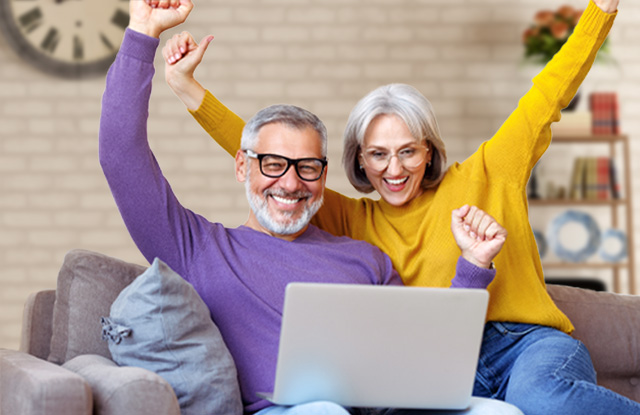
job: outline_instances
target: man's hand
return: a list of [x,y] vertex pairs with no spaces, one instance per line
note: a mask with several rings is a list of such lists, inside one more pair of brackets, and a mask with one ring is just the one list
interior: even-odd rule
[[462,252],[463,258],[479,267],[489,268],[493,259],[501,249],[506,239],[507,233],[506,229],[499,224],[494,218],[485,212],[474,206],[465,205],[460,208],[452,211],[451,229],[455,240]]
[[190,33],[185,31],[172,37],[167,42],[162,51],[163,56],[165,60],[165,78],[168,84],[173,91],[185,104],[190,110],[196,110],[202,102],[205,94],[205,89],[194,79],[194,71],[201,62],[204,54],[208,46],[213,39],[213,36],[207,36],[198,44]]
[[194,6],[191,0],[130,0],[130,17],[129,28],[136,31],[152,37],[158,38],[163,31],[176,26],[184,22]]

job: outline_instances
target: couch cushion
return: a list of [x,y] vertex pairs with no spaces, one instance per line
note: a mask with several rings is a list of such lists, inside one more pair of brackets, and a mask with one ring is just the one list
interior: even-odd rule
[[91,414],[93,405],[91,389],[88,383],[80,376],[56,365],[23,352],[0,349],[0,414],[13,415],[41,415],[46,414],[87,415]]
[[170,385],[162,378],[156,374],[141,368],[133,367],[120,367],[110,360],[98,355],[83,355],[74,358],[65,363],[62,367],[81,376],[90,385],[93,396],[93,415],[123,414],[150,415],[180,415],[180,409],[174,393]]
[[147,268],[142,266],[125,262],[102,254],[83,250],[72,250],[66,255],[58,276],[55,302],[53,312],[52,333],[48,360],[60,365],[78,355],[95,354],[110,358],[110,354],[106,344],[101,338],[100,318],[108,314],[111,304],[123,289]]
[[572,287],[548,284],[547,289],[556,304],[569,318],[575,326],[572,336],[583,342],[590,352],[598,377],[598,383],[636,401],[640,400],[640,296],[601,292]]
[[193,287],[157,258],[150,267],[128,287],[124,289],[112,305],[110,317],[104,320],[103,327],[104,336],[109,340],[109,348],[114,361],[120,365],[141,367],[154,372],[165,378],[172,386],[180,404],[182,415],[221,414],[242,414],[242,406],[235,365],[218,329],[212,320],[208,308]]

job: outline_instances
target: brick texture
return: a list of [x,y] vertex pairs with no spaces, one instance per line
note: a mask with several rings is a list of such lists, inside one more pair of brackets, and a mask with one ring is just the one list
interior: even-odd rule
[[[447,147],[450,162],[463,160],[484,140],[491,136],[513,109],[539,68],[522,64],[521,34],[539,8],[557,9],[562,2],[584,8],[587,0],[514,0],[330,0],[319,2],[307,0],[240,0],[228,1],[198,0],[195,12],[181,29],[191,31],[198,40],[210,33],[216,36],[196,74],[200,81],[246,120],[265,105],[284,102],[303,106],[317,113],[328,125],[330,140],[330,187],[356,197],[340,167],[342,130],[351,107],[368,91],[384,83],[405,82],[417,87],[433,102]],[[74,247],[93,250],[145,265],[122,223],[100,169],[97,156],[97,135],[104,76],[82,81],[63,80],[41,73],[24,62],[0,35],[0,271],[0,348],[18,348],[23,301],[31,291],[55,287],[57,273],[65,253]],[[234,180],[232,159],[204,134],[164,84],[162,62],[159,58],[149,122],[153,149],[182,203],[212,219],[233,227],[242,224],[248,215],[243,187]],[[621,13],[611,34],[611,50],[619,65],[596,65],[582,87],[584,97],[592,90],[613,90],[619,92],[622,128],[631,138],[631,159],[640,159],[640,51],[640,31],[637,26],[640,4],[622,0]],[[634,196],[636,257],[640,257],[640,180],[632,182]],[[640,177],[640,165],[635,165],[633,177]]]

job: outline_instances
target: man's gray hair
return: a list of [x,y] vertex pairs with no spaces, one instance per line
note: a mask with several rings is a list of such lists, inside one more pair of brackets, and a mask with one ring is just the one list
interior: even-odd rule
[[275,123],[280,123],[293,128],[300,130],[310,127],[314,129],[318,134],[321,141],[322,157],[327,157],[327,131],[325,126],[321,120],[314,114],[302,108],[292,105],[287,105],[280,104],[270,106],[261,110],[257,113],[248,121],[243,130],[241,143],[242,149],[249,149],[253,150],[257,142],[259,132],[262,127],[268,124]]

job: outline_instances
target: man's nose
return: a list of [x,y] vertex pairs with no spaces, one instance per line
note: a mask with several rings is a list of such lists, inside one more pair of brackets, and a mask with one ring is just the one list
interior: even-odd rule
[[279,182],[280,185],[284,190],[292,192],[299,190],[303,184],[300,178],[297,173],[294,165],[291,165],[284,175],[280,177]]

